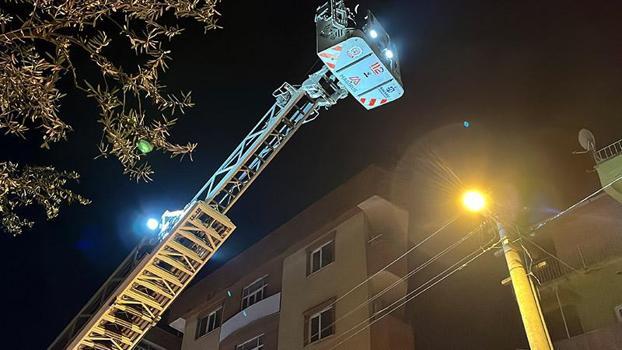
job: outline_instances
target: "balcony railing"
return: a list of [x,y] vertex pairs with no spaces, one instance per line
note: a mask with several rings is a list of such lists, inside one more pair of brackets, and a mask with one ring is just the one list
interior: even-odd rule
[[534,266],[533,273],[540,283],[544,284],[545,283],[559,278],[574,270],[560,263],[559,261],[552,258],[546,258],[535,263]]
[[[575,256],[566,262],[578,270],[587,270],[596,265],[615,258],[622,258],[622,236],[617,238],[609,239],[605,242],[588,243],[577,246]],[[532,270],[534,274],[542,284],[561,277],[575,270],[563,264],[559,261],[553,258],[547,257],[547,258],[536,261]]]
[[555,342],[555,349],[560,350],[579,350],[602,349],[622,349],[622,323],[617,323],[604,328],[600,328],[580,335],[575,336],[569,339],[560,340]]
[[622,154],[622,139],[611,144],[600,149],[601,150],[594,151],[594,157],[597,164],[599,164],[617,156]]
[[244,309],[224,322],[221,327],[220,334],[220,341],[224,340],[227,336],[244,327],[252,322],[280,311],[280,301],[281,293],[277,293],[258,302]]

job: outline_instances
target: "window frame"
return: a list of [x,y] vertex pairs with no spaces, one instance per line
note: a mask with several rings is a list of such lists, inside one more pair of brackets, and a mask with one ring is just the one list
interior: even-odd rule
[[[267,279],[268,275],[267,274],[259,278],[242,288],[240,305],[242,311],[253,305],[266,298],[266,290],[268,286]],[[244,294],[246,290],[248,290],[251,286],[263,280],[264,282],[261,287],[245,296]],[[255,298],[254,302],[249,304],[245,306],[244,305],[245,300],[250,300],[251,296],[255,296],[260,293],[262,294],[260,299]]]
[[[322,270],[336,261],[336,231],[332,231],[308,246],[307,245],[306,253],[307,257],[306,258],[306,273],[307,277],[308,277]],[[330,246],[331,257],[330,261],[324,264],[322,262],[323,257],[325,253],[322,250],[328,246]],[[319,268],[316,270],[314,270],[313,262],[315,254],[318,254],[319,264]]]
[[[318,311],[308,315],[306,318],[306,337],[304,344],[307,345],[316,343],[321,341],[334,335],[335,333],[335,306],[331,301],[329,304]],[[330,333],[322,337],[322,331],[326,326],[322,326],[322,315],[326,312],[330,312],[332,321],[329,329],[328,330]],[[318,318],[318,328],[317,339],[313,340],[313,319]]]
[[[204,316],[197,318],[197,326],[195,336],[195,340],[209,334],[220,327],[222,324],[222,316],[223,306],[221,305],[212,311],[208,313]],[[214,316],[214,328],[210,329],[210,319]],[[201,324],[204,319],[206,321],[204,330],[202,330]],[[217,319],[216,316],[219,312],[221,314]],[[216,319],[219,322],[216,326]]]
[[253,342],[253,341],[257,342],[258,339],[261,339],[261,344],[260,344],[256,347],[250,350],[259,350],[264,349],[264,343],[263,341],[264,333],[263,333],[245,341],[240,344],[236,345],[235,350],[242,350],[242,347],[249,343]]

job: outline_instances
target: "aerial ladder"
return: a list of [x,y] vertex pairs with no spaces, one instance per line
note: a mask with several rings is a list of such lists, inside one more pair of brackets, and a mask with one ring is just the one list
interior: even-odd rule
[[157,234],[141,242],[129,255],[57,338],[47,350],[128,350],[136,346],[149,329],[157,324],[167,309],[234,231],[236,225],[225,215],[300,127],[316,118],[321,110],[329,108],[350,94],[368,110],[396,100],[403,94],[403,90],[396,51],[388,35],[370,11],[360,17],[356,8],[352,11],[346,7],[343,0],[331,0],[318,8],[315,16],[318,59],[324,64],[319,70],[312,74],[300,85],[283,84],[273,92],[275,103],[193,198],[183,209],[163,214]]

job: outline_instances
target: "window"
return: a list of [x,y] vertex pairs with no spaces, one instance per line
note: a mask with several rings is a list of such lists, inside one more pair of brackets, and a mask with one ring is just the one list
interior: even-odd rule
[[315,342],[325,338],[330,335],[334,334],[334,308],[332,305],[310,316],[308,322],[308,337],[307,344]]
[[220,327],[221,323],[222,315],[222,307],[205,316],[198,319],[196,335],[196,339],[208,333],[212,332],[216,328]]
[[265,297],[267,285],[266,278],[267,280],[267,276],[264,276],[251,284],[244,288],[242,294],[242,303],[241,307],[244,309],[260,301]]
[[309,266],[310,267],[309,272],[312,273],[318,271],[329,264],[334,261],[334,241],[330,240],[314,250],[310,252],[309,259],[310,259]]
[[241,344],[236,347],[236,350],[260,350],[264,348],[263,343],[263,334],[262,334]]

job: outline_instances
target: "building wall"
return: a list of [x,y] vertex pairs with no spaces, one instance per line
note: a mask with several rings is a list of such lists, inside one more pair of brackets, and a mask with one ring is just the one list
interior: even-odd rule
[[223,299],[218,300],[213,300],[209,305],[202,305],[191,315],[187,318],[182,343],[182,350],[217,350],[219,345],[220,327],[202,337],[196,338],[196,333],[198,318],[203,315],[212,311],[218,307],[223,303]]
[[220,350],[235,350],[237,346],[259,335],[263,334],[263,339],[264,349],[268,350],[273,349],[277,349],[279,322],[279,313],[267,317],[249,326],[243,328],[224,339],[220,346]]
[[571,305],[575,310],[583,332],[587,332],[607,327],[619,322],[614,311],[615,306],[622,304],[622,257],[591,270],[570,273],[558,280],[542,288],[542,301],[544,310],[550,312],[559,310],[554,288],[558,288],[558,292],[562,306]]
[[[249,269],[248,273],[230,286],[221,285],[211,298],[195,298],[195,308],[185,316],[186,324],[182,346],[182,350],[208,350],[225,349],[222,344],[218,347],[220,341],[232,349],[238,344],[246,340],[246,333],[235,332],[224,339],[220,340],[220,328],[199,338],[195,337],[198,319],[208,314],[222,305],[223,310],[221,324],[243,311],[241,308],[242,292],[244,288],[259,278],[266,276],[267,284],[264,299],[280,292],[281,288],[281,266],[282,260],[277,258],[261,265],[254,269]],[[256,321],[251,328],[266,332],[266,340],[271,337],[276,341],[276,331],[270,325],[274,322],[269,317]]]
[[[308,349],[312,350],[328,348],[333,345],[334,336],[327,338],[316,343],[304,347],[304,312],[332,298],[336,298],[344,294],[367,277],[366,245],[368,233],[363,212],[360,211],[344,221],[332,230],[327,230],[323,235],[335,235],[335,257],[334,262],[307,277],[307,249],[303,247],[286,257],[283,263],[283,278],[282,305],[279,332],[279,349],[285,350]],[[359,288],[345,298],[337,302],[335,308],[335,318],[339,319],[348,311],[353,309],[369,297],[367,288]],[[335,329],[337,335],[369,316],[369,307],[363,307],[342,321],[336,322]],[[369,331],[364,331],[349,342],[347,348],[364,350],[370,348]]]
[[[184,329],[182,350],[234,349],[236,345],[263,333],[266,350],[277,349],[270,344],[278,343],[278,349],[315,349],[328,348],[335,343],[336,335],[315,344],[304,346],[304,313],[331,298],[339,297],[383,266],[389,258],[404,250],[407,240],[408,215],[380,196],[386,197],[392,187],[391,175],[380,169],[371,167],[311,205],[289,221],[186,290],[171,307],[167,323]],[[195,340],[197,320],[212,311],[219,305],[223,305],[223,323],[240,315],[241,294],[244,287],[264,275],[268,275],[268,288],[265,298],[281,291],[280,312],[250,323],[227,336],[223,336],[222,327]],[[335,309],[337,319],[362,304],[358,310],[336,324],[337,335],[371,316],[369,306],[364,303],[371,295],[397,279],[406,270],[405,262],[400,262],[338,302]],[[401,316],[391,315],[375,326],[365,330],[344,345],[348,349],[370,349],[372,332],[378,340],[374,341],[378,349],[386,349],[387,338],[400,345],[412,343],[412,331]],[[335,238],[335,262],[307,277],[307,255],[314,244],[329,236]],[[406,293],[406,286],[399,286],[386,295],[394,299]],[[383,330],[380,324],[392,324],[393,328]],[[377,233],[383,233],[379,239],[369,242]]]
[[[596,344],[604,344],[599,337],[611,335],[612,326],[618,323],[614,308],[622,303],[622,205],[604,193],[576,209],[573,215],[560,218],[558,222],[551,224],[539,235],[552,238],[556,255],[574,267],[577,271],[563,266],[554,261],[550,261],[550,267],[544,267],[554,272],[550,275],[551,279],[540,287],[542,305],[548,328],[554,340],[562,341],[570,333],[571,339],[564,340],[565,348],[571,345],[581,349],[601,349],[601,347],[590,347],[589,343]],[[569,329],[567,333],[563,316]],[[622,340],[622,333],[617,335]],[[578,343],[573,345],[575,339]]]

